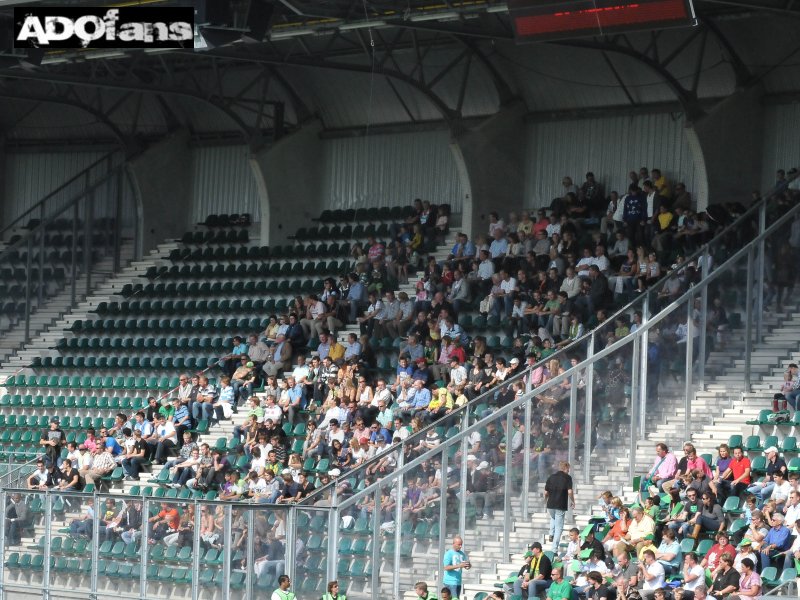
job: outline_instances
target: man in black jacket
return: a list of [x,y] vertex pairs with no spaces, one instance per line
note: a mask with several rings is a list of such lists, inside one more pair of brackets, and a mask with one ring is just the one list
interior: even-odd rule
[[557,551],[566,513],[569,507],[574,509],[575,503],[572,478],[569,474],[570,465],[566,462],[561,462],[558,471],[549,476],[546,482],[544,494],[547,508],[550,518],[550,528],[549,532],[550,540],[553,544],[553,552]]
[[11,496],[11,502],[7,505],[5,513],[6,527],[6,545],[19,545],[22,531],[30,525],[30,520],[27,506],[23,500],[21,494],[16,493]]

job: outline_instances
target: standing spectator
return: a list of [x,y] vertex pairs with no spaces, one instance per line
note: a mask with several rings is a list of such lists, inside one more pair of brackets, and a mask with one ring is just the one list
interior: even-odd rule
[[452,544],[452,548],[445,553],[442,564],[444,569],[443,582],[445,586],[449,589],[454,597],[459,597],[462,587],[462,569],[469,569],[471,565],[466,554],[462,549],[463,541],[460,536],[454,536]]
[[570,508],[575,508],[573,481],[569,474],[570,466],[568,462],[560,462],[559,471],[554,473],[546,480],[544,493],[547,509],[550,516],[549,541],[553,543],[553,552],[556,552],[563,528],[566,511]]
[[53,417],[50,421],[50,427],[42,432],[40,441],[40,445],[44,447],[45,455],[45,461],[48,465],[51,463],[55,465],[60,455],[62,446],[65,442],[65,437],[63,431],[60,427],[60,421],[58,417]]
[[643,243],[644,237],[644,226],[646,218],[646,212],[645,199],[640,189],[637,184],[630,184],[628,192],[621,201],[623,204],[623,220],[626,226],[627,236],[633,246],[637,246]]

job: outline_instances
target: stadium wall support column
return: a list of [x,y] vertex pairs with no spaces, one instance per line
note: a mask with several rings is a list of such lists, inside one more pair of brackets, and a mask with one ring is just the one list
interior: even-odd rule
[[168,238],[179,238],[191,228],[190,217],[192,213],[192,155],[189,143],[189,133],[183,130],[169,135],[149,148],[130,162],[128,167],[131,181],[136,193],[139,224],[138,234],[140,238],[138,247],[144,255]]
[[305,124],[302,128],[251,156],[251,163],[261,199],[261,245],[272,245],[284,243],[301,227],[313,226],[312,218],[318,217],[322,210],[323,202],[322,184],[324,149],[319,137],[323,127],[319,119]]
[[707,185],[707,198],[697,197],[697,212],[704,211],[707,205],[741,200],[745,205],[750,203],[751,190],[759,189],[762,176],[764,109],[761,101],[762,91],[759,85],[735,93],[717,105],[707,115],[688,125],[687,133],[696,164],[705,166]]
[[454,153],[457,159],[463,161],[463,169],[469,181],[470,198],[464,198],[463,213],[463,228],[471,234],[484,233],[488,227],[488,215],[492,210],[506,216],[510,210],[518,211],[525,206],[524,187],[526,136],[525,116],[528,110],[524,102],[518,101],[510,104],[478,126],[456,133]]

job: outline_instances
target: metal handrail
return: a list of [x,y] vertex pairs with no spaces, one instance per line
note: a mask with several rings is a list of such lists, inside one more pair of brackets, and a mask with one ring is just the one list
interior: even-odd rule
[[[685,259],[684,266],[701,257],[705,251],[705,247],[733,232],[757,215],[759,210],[778,194],[784,190],[774,190],[754,204],[734,221],[718,232],[713,239]],[[544,359],[520,371],[514,378],[503,382],[503,386],[523,379],[537,369],[546,365],[551,360],[565,358],[589,342],[596,330],[587,332],[581,337]],[[645,292],[609,316],[604,323],[598,325],[596,329],[600,329],[605,324],[613,323],[616,318],[644,306],[651,296],[658,291],[674,273],[669,271]],[[492,388],[449,414],[448,418],[460,419],[467,415],[469,410],[481,404],[494,395],[498,388]],[[428,432],[435,429],[438,425],[435,421],[403,440],[402,446],[412,443],[418,443],[425,439]],[[312,504],[336,484],[332,482],[316,490],[300,503],[305,505]],[[382,457],[374,457],[348,472],[350,476],[362,474],[368,467],[380,461]],[[790,182],[800,177],[799,172],[786,180]]]
[[[42,212],[42,216],[40,220],[44,221],[44,207],[45,203],[62,190],[82,177],[86,177],[97,165],[107,160],[109,161],[109,167],[111,166],[110,162],[115,152],[109,152],[69,179],[50,192],[35,204],[27,209],[13,220],[12,222],[0,229],[0,239],[2,239],[6,232],[13,228],[27,216],[38,209]],[[72,201],[67,203],[71,205]]]
[[125,173],[125,168],[121,165],[113,169],[102,178],[69,199],[66,205],[55,213],[41,220],[34,228],[30,229],[26,235],[20,237],[20,239],[7,245],[0,254],[0,263],[4,260],[6,253],[10,252],[28,244],[28,239],[41,231],[43,235],[46,231],[46,227],[54,222],[67,210],[73,208],[75,203],[79,201],[87,195],[108,182],[119,173]]

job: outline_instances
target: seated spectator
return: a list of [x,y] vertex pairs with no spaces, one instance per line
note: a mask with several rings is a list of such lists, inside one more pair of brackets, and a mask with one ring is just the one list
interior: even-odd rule
[[643,598],[653,598],[654,592],[664,587],[665,583],[665,572],[662,564],[657,560],[653,551],[648,549],[643,551],[639,569],[639,580],[643,582],[641,592]]
[[675,594],[676,600],[694,600],[694,592],[699,586],[704,584],[705,576],[705,572],[702,566],[698,562],[697,555],[693,552],[689,552],[684,556],[683,567],[681,572],[680,587],[676,589]]
[[736,556],[736,548],[729,543],[729,538],[726,532],[721,532],[715,536],[716,543],[708,550],[706,555],[701,562],[701,566],[714,574],[720,566],[720,560],[723,555],[727,554],[731,557]]
[[730,554],[724,553],[720,558],[720,565],[713,576],[713,582],[708,595],[718,599],[724,599],[730,596],[731,594],[739,589],[740,574],[733,568],[733,559]]
[[86,498],[86,502],[83,515],[79,518],[72,520],[70,524],[70,530],[69,535],[74,539],[82,538],[87,539],[91,539],[92,537],[93,528],[95,513],[94,514],[93,498]]
[[771,523],[772,527],[763,540],[760,546],[760,557],[762,569],[769,567],[778,556],[788,550],[791,544],[790,539],[791,532],[788,528],[784,526],[784,518],[783,514],[776,512],[772,517]]
[[[615,556],[622,552],[634,551],[638,554],[647,544],[651,542],[655,528],[655,524],[651,518],[644,514],[642,507],[634,507],[632,510],[633,519],[627,533],[621,541],[615,546],[614,551]],[[654,554],[652,559],[655,561]]]
[[655,553],[656,559],[660,562],[664,569],[666,575],[669,576],[679,571],[682,561],[682,554],[680,545],[676,538],[675,534],[672,530],[668,529],[664,531],[661,543]]

